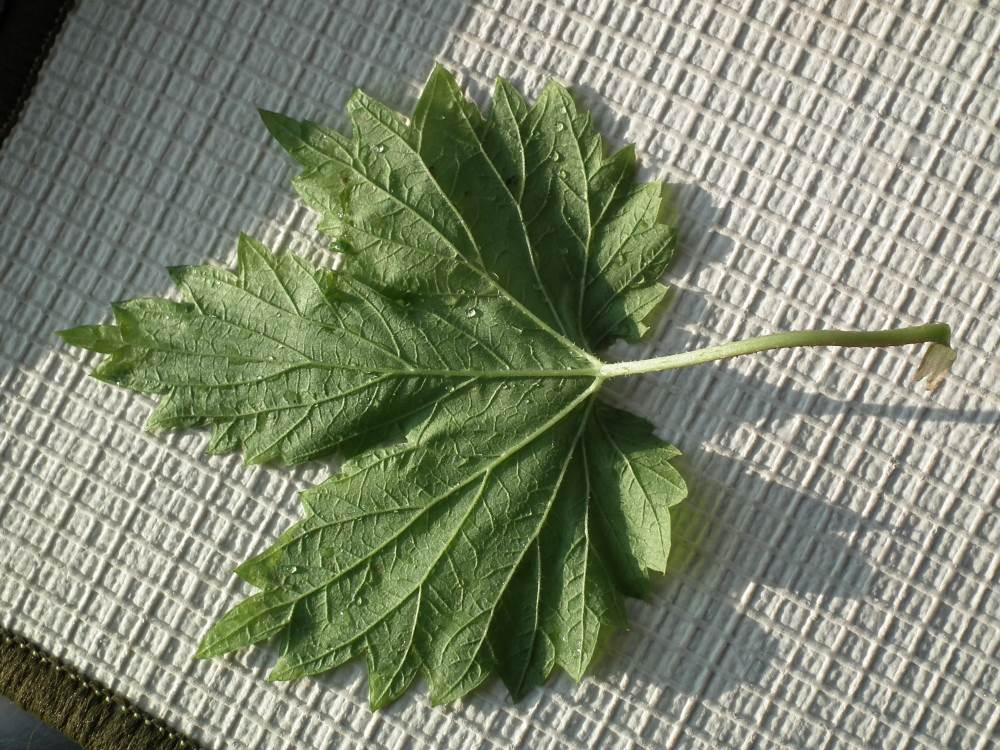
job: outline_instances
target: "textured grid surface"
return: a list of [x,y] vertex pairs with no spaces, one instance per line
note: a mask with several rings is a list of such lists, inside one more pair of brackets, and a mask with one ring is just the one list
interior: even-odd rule
[[[1000,731],[1000,516],[1000,367],[996,355],[1000,333],[1000,57],[1000,12],[986,4],[668,0],[658,3],[564,2],[405,3],[102,2],[85,0],[70,17],[18,127],[0,154],[0,620],[212,747],[544,747],[988,747]],[[204,434],[153,437],[141,432],[151,404],[84,378],[89,361],[57,344],[52,330],[104,316],[109,300],[165,291],[164,265],[230,259],[240,229],[321,259],[310,216],[291,199],[288,165],[256,120],[255,105],[342,125],[342,103],[356,85],[398,106],[408,106],[435,57],[456,70],[477,97],[502,73],[533,94],[549,74],[573,84],[613,140],[636,142],[647,172],[676,184],[684,244],[671,276],[679,291],[660,328],[628,353],[632,359],[792,326],[872,327],[947,320],[962,351],[953,376],[931,399],[909,386],[915,351],[797,351],[633,380],[617,394],[686,451],[693,496],[678,515],[673,569],[649,602],[632,602],[633,631],[616,638],[592,677],[577,686],[562,678],[513,707],[495,683],[457,706],[431,709],[420,691],[375,716],[366,709],[363,669],[354,666],[316,680],[274,685],[261,679],[271,656],[259,650],[209,664],[190,659],[199,634],[240,595],[230,568],[271,541],[297,514],[295,491],[327,473],[321,465],[293,472],[242,467],[237,458],[201,456]]]

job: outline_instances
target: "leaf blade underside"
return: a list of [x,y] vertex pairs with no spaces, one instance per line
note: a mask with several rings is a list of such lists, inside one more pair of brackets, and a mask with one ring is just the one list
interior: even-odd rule
[[115,325],[84,326],[62,333],[67,342],[107,355],[94,376],[160,399],[148,423],[153,430],[211,426],[210,452],[241,451],[247,463],[293,464],[336,452],[347,458],[337,474],[302,494],[304,516],[265,551],[236,570],[258,592],[232,608],[205,634],[197,656],[211,657],[279,636],[282,652],[269,678],[290,679],[326,671],[358,656],[367,658],[372,707],[391,703],[422,675],[435,703],[455,700],[498,672],[515,698],[545,681],[557,666],[579,680],[596,652],[603,630],[625,624],[624,597],[643,595],[649,571],[664,571],[669,548],[671,507],[685,496],[684,482],[670,463],[678,451],[654,437],[650,424],[601,401],[598,348],[617,338],[636,339],[646,330],[643,320],[666,291],[658,281],[672,253],[674,231],[660,220],[660,186],[634,184],[635,158],[631,148],[606,156],[603,140],[563,86],[551,82],[531,106],[506,81],[498,80],[491,112],[484,118],[443,68],[436,66],[409,120],[359,91],[348,102],[353,136],[264,111],[264,124],[305,170],[292,183],[303,199],[321,215],[320,227],[347,252],[343,270],[330,272],[241,236],[235,273],[206,265],[171,270],[182,300],[138,299],[114,305]]

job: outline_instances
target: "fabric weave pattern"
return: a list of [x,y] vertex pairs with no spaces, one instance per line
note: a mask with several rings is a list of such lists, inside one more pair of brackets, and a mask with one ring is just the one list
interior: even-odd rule
[[[738,0],[434,2],[302,3],[84,0],[69,17],[22,117],[0,155],[0,621],[209,747],[988,747],[1000,731],[1000,447],[1000,251],[1000,11],[986,4]],[[205,457],[206,432],[150,436],[142,430],[151,402],[86,378],[91,360],[57,343],[53,330],[102,319],[111,300],[166,292],[165,265],[232,260],[238,231],[321,260],[329,257],[287,181],[294,170],[257,120],[255,106],[344,126],[343,104],[355,86],[398,107],[410,107],[435,58],[451,68],[481,102],[499,74],[533,97],[549,75],[571,84],[613,142],[635,142],[645,176],[674,184],[683,241],[667,281],[677,287],[673,302],[644,342],[609,354],[636,359],[772,331],[810,327],[869,328],[949,321],[959,356],[951,377],[930,397],[908,381],[919,355],[913,350],[784,352],[630,380],[616,391],[620,404],[649,418],[685,452],[692,496],[677,514],[673,567],[648,602],[631,601],[632,632],[620,634],[580,686],[562,677],[513,706],[495,682],[460,704],[431,709],[421,689],[376,715],[367,710],[364,668],[357,664],[317,679],[274,685],[262,680],[272,656],[259,649],[210,663],[191,659],[200,635],[241,593],[231,568],[267,545],[299,515],[295,493],[331,471],[318,462],[294,471],[242,466],[237,456]]]

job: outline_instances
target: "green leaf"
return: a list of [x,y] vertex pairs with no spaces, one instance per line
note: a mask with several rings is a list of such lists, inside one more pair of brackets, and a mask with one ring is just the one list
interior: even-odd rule
[[660,218],[661,186],[634,184],[635,156],[631,148],[609,155],[589,116],[578,111],[568,90],[552,82],[530,107],[506,81],[498,80],[491,112],[484,118],[443,68],[435,67],[410,119],[358,91],[348,102],[352,136],[262,111],[267,128],[304,169],[293,184],[347,257],[337,273],[241,237],[235,272],[209,266],[174,268],[171,273],[182,300],[138,299],[114,305],[115,326],[87,326],[62,333],[67,342],[108,355],[93,374],[132,390],[161,397],[148,423],[154,429],[210,426],[210,452],[241,451],[248,462],[296,463],[336,452],[346,458],[339,472],[302,495],[304,514],[271,548],[240,566],[237,574],[258,591],[225,614],[204,637],[197,656],[211,657],[276,637],[282,652],[269,678],[283,680],[324,672],[358,656],[367,658],[372,706],[389,704],[422,675],[434,702],[452,701],[497,672],[517,698],[560,668],[579,680],[608,628],[625,625],[624,596],[643,596],[649,572],[665,570],[670,543],[670,508],[686,495],[683,481],[670,463],[678,451],[654,437],[649,424],[600,400],[604,377],[595,350],[617,338],[635,339],[666,290],[658,281],[672,253],[674,233]]

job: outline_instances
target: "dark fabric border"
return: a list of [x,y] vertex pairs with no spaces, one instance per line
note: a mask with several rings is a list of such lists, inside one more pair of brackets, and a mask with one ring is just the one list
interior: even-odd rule
[[37,716],[45,723],[89,750],[198,750],[198,745],[97,682],[83,675],[28,640],[0,627],[0,692],[24,710]]
[[[37,645],[0,626],[0,693],[56,730],[90,750],[197,750],[198,745],[102,685],[60,661]],[[4,143],[16,124],[36,82],[40,69],[75,2],[71,0],[0,0],[0,147]]]
[[40,69],[69,12],[75,4],[75,0],[0,0],[0,147],[4,143],[14,127],[35,83]]

